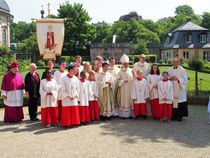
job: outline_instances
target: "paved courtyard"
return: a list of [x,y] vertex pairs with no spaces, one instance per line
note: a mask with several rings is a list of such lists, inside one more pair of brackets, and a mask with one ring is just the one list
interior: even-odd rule
[[190,116],[182,122],[161,123],[150,119],[146,120],[130,120],[114,119],[111,121],[100,123],[94,123],[89,125],[65,129],[58,127],[42,128],[40,122],[30,122],[27,113],[27,108],[24,108],[25,115],[25,119],[22,123],[10,125],[3,123],[3,109],[0,109],[0,157],[3,158],[36,158],[40,157],[45,158],[59,158],[63,157],[74,158],[125,158],[147,157],[152,158],[167,158],[171,157],[178,158],[210,158],[210,125],[207,124],[208,116],[206,110],[207,108],[203,106],[189,106]]

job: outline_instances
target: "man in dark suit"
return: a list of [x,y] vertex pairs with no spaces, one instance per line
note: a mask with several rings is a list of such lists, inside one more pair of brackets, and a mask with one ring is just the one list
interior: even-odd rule
[[40,83],[40,79],[38,73],[36,73],[36,68],[37,68],[36,64],[32,63],[30,66],[29,71],[25,77],[25,85],[26,97],[29,98],[29,110],[30,120],[35,121],[40,120],[37,117],[37,112],[38,100],[40,96],[39,91]]

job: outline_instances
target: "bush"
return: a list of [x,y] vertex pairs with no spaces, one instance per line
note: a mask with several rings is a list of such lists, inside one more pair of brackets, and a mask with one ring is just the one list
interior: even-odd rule
[[[148,55],[145,55],[146,57],[147,62],[151,63],[155,63],[157,58],[157,56],[152,54]],[[139,55],[128,55],[128,56],[131,62],[132,60],[134,63],[139,62]]]
[[163,60],[159,60],[159,64],[163,64]]
[[9,66],[12,61],[15,60],[15,56],[13,55],[2,55],[4,56],[0,57],[0,72],[4,72],[2,73],[9,71]]
[[22,72],[28,70],[29,70],[29,66],[31,62],[31,60],[27,59],[29,60],[22,59],[21,60],[17,60],[17,61],[19,65],[19,71]]
[[151,54],[150,55],[146,55],[146,57],[149,61],[151,63],[155,63],[157,60],[157,55]]
[[172,65],[172,59],[169,59],[168,62],[168,64]]
[[45,62],[42,60],[37,60],[39,61],[35,64],[40,67],[45,67]]
[[187,62],[188,65],[192,70],[199,71],[203,70],[203,67],[204,65],[202,60],[197,58],[190,58]]

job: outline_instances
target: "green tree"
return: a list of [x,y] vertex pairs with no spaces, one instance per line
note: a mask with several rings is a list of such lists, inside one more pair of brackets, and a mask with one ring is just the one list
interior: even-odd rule
[[204,12],[202,16],[202,20],[201,25],[202,26],[210,30],[210,12]]
[[181,5],[177,7],[176,6],[175,12],[177,15],[182,14],[189,16],[190,16],[195,13],[194,12],[194,11],[192,7],[188,5]]
[[203,68],[203,61],[198,58],[193,58],[189,59],[187,63],[190,68],[195,71],[195,94],[198,95],[198,71],[201,71]]
[[105,39],[106,37],[111,35],[111,25],[109,25],[109,24],[105,22],[103,22],[99,23],[101,22],[94,24],[94,26],[96,30],[96,38],[93,40],[91,41],[94,43],[104,43],[105,41]]
[[58,17],[61,18],[66,18],[65,23],[65,35],[64,46],[63,51],[69,53],[76,52],[77,55],[78,53],[79,55],[80,51],[85,50],[87,49],[90,41],[94,40],[96,35],[96,31],[94,27],[90,22],[91,19],[86,10],[84,9],[82,4],[74,3],[73,5],[67,2],[65,3],[60,5],[60,7],[58,10]]
[[22,22],[21,21],[17,23],[12,22],[11,25],[11,43],[17,43],[22,41],[30,37],[32,35],[30,34],[36,32],[36,26],[35,22],[30,23]]
[[141,21],[137,20],[134,18],[132,18],[132,19],[128,21],[120,20],[116,21],[112,26],[111,31],[111,35],[107,37],[105,41],[110,43],[112,38],[112,35],[117,35],[116,40],[116,42],[120,43],[127,42],[133,43],[137,43],[140,41],[145,42],[146,44],[146,45],[159,43],[160,42],[159,38],[157,34],[151,31],[144,27],[141,23]]

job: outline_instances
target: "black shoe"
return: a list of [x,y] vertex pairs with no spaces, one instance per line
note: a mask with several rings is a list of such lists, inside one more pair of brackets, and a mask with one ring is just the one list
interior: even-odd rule
[[144,120],[148,119],[147,118],[147,116],[143,116]]
[[100,120],[102,121],[106,121],[106,118],[104,116],[100,116]]
[[37,118],[32,118],[29,120],[34,121],[39,121],[39,119]]

